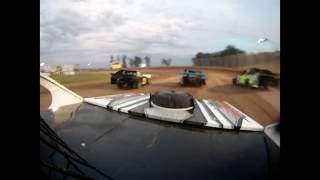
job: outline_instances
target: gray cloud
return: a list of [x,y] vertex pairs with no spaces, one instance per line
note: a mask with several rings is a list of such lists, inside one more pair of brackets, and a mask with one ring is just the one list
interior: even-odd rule
[[[172,3],[169,1],[158,0],[154,1],[143,0],[139,1],[123,0],[112,1],[100,0],[58,0],[54,1],[48,0],[42,0],[40,8],[40,56],[52,64],[57,63],[81,63],[86,64],[93,61],[97,64],[104,64],[111,55],[120,55],[125,54],[129,56],[139,55],[141,56],[148,55],[155,58],[156,64],[163,58],[173,57],[189,63],[192,55],[201,50],[220,48],[225,44],[227,37],[236,36],[252,35],[258,31],[255,23],[249,18],[238,12],[236,8],[225,1],[210,0],[203,2],[193,2],[196,7],[188,1],[189,5],[184,7],[181,3]],[[265,31],[259,33],[277,37],[278,30],[270,31],[267,23],[264,27]],[[235,24],[233,19],[238,17],[242,19]],[[208,7],[202,6],[207,3]]]

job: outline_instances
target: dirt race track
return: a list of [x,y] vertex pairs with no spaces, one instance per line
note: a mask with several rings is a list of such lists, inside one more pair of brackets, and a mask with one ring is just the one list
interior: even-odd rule
[[[280,88],[270,88],[267,90],[259,90],[241,87],[233,86],[231,82],[232,78],[236,76],[237,72],[235,71],[216,69],[211,69],[207,68],[203,69],[207,76],[207,85],[203,86],[199,88],[195,87],[181,87],[178,83],[180,79],[180,74],[183,70],[183,68],[176,68],[159,68],[141,69],[140,71],[144,73],[148,73],[152,74],[151,84],[138,89],[118,89],[115,85],[111,85],[108,80],[77,84],[68,86],[66,87],[83,97],[101,96],[106,95],[137,92],[148,93],[152,93],[158,91],[180,91],[187,92],[200,99],[205,98],[219,100],[225,100],[256,120],[257,121],[264,126],[279,120],[280,116]],[[51,101],[51,94],[40,89],[40,105],[41,109],[48,107]],[[106,74],[112,71],[104,71]]]

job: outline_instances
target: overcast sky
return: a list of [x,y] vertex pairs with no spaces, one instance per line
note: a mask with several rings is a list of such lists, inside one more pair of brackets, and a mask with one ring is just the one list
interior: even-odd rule
[[[222,50],[227,44],[232,44],[248,52],[268,51],[278,49],[280,45],[280,0],[274,0],[177,0],[171,1],[165,0],[40,0],[40,61],[50,65],[76,63],[83,67],[91,61],[92,67],[104,67],[109,65],[110,56],[125,55],[132,57],[136,55],[143,57],[147,55],[151,57],[151,65],[159,65],[162,58],[171,58],[174,65],[191,64],[191,58],[198,52],[212,52]],[[266,43],[258,44],[257,40],[261,37],[266,37],[273,41]]]

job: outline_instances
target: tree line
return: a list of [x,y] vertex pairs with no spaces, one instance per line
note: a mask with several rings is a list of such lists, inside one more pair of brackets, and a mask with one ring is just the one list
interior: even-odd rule
[[[151,58],[149,56],[145,56],[144,58],[137,56],[131,57],[133,58],[129,58],[125,55],[122,55],[121,59],[120,61],[120,56],[116,56],[116,60],[112,54],[110,57],[110,62],[111,64],[116,63],[122,63],[122,67],[124,68],[131,67],[141,67],[143,64],[146,67],[150,67]],[[162,59],[161,64],[165,66],[170,66],[172,62],[173,61],[169,58],[170,59]],[[128,65],[127,63],[127,59],[129,63]]]
[[[132,67],[139,67],[143,64],[145,64],[146,67],[150,67],[150,63],[151,59],[149,56],[144,56],[146,57],[142,58],[138,56],[134,56],[133,58],[129,58],[125,55],[122,55],[121,59],[120,61],[120,56],[116,56],[116,60],[112,54],[110,57],[110,62],[111,64],[116,63],[121,63],[123,68]],[[129,62],[129,64],[127,64],[127,59]]]
[[239,49],[233,45],[227,45],[225,49],[224,50],[211,53],[208,53],[198,52],[192,60],[194,65],[202,65],[200,64],[199,63],[199,59],[206,58],[217,57],[221,57],[233,55],[239,54],[243,54],[247,53],[243,50]]

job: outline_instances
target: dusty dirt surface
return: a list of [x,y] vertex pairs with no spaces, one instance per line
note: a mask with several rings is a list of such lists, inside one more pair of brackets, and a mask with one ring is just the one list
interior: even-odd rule
[[49,107],[52,99],[50,92],[45,88],[40,85],[40,108],[41,110],[46,109]]
[[[123,93],[135,93],[139,92],[146,93],[152,93],[158,91],[172,91],[187,92],[200,99],[205,98],[217,100],[225,100],[227,101],[251,117],[264,126],[270,124],[279,120],[280,116],[280,87],[276,88],[270,88],[267,90],[259,90],[243,87],[233,86],[231,82],[236,75],[237,71],[218,69],[203,68],[202,70],[207,74],[207,84],[199,88],[197,87],[182,87],[179,85],[180,75],[184,68],[173,67],[175,68],[159,68],[141,69],[140,71],[144,73],[148,73],[152,74],[151,84],[138,89],[119,89],[114,85],[110,85],[109,80],[103,81],[99,81],[87,83],[82,83],[66,87],[83,97],[88,97],[99,96]],[[50,93],[42,89],[40,92],[40,102],[41,110],[49,106],[51,99]],[[104,71],[106,74],[112,71]]]

